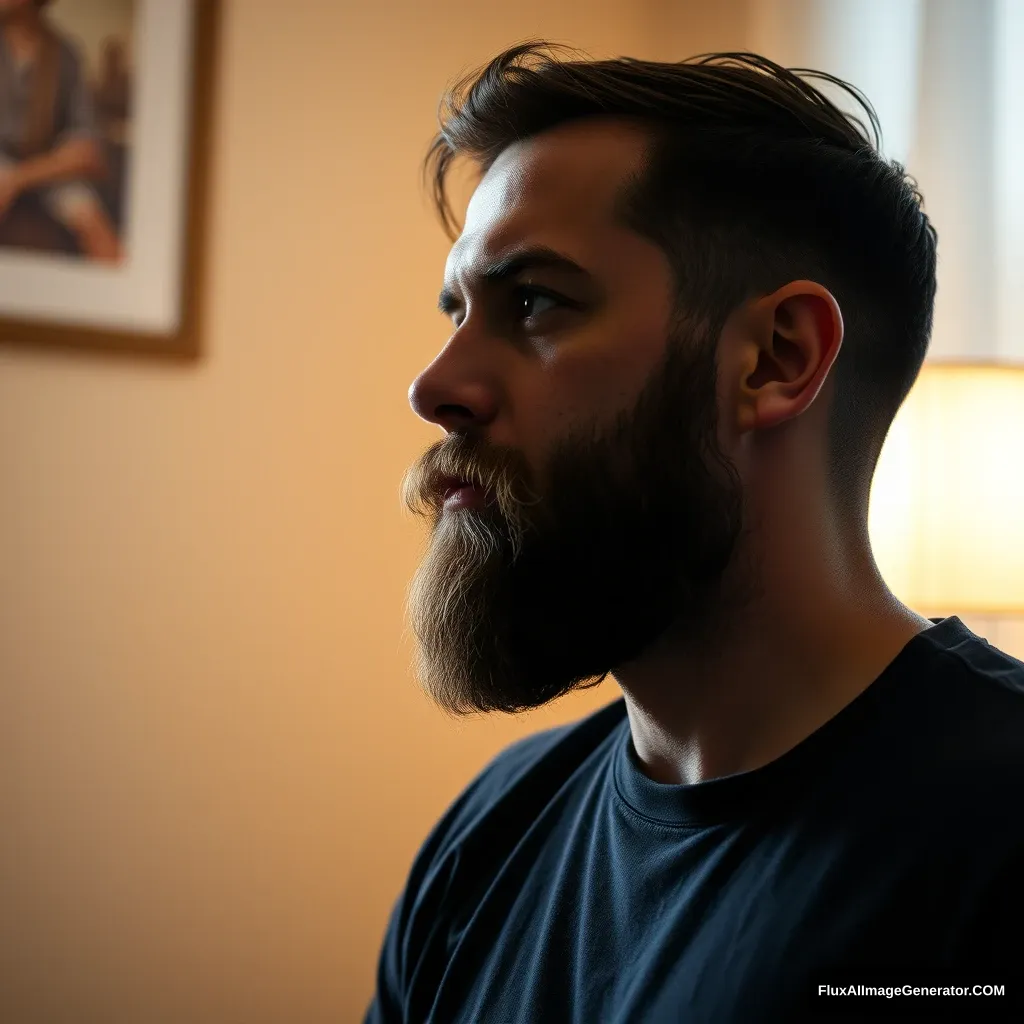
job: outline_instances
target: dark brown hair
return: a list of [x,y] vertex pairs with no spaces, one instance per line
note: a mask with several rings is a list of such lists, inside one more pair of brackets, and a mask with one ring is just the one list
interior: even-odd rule
[[[535,39],[514,46],[451,85],[439,104],[439,128],[422,167],[438,212],[452,242],[458,233],[445,188],[448,170],[458,154],[474,158],[483,176],[506,146],[562,124],[587,117],[627,117],[650,130],[642,172],[626,183],[614,213],[620,221],[664,250],[677,280],[677,315],[705,326],[716,339],[728,315],[742,302],[800,278],[817,280],[837,296],[847,333],[833,372],[837,383],[829,420],[828,469],[836,512],[865,531],[871,477],[891,422],[917,377],[929,344],[935,291],[936,234],[922,209],[922,197],[902,166],[880,156],[881,131],[873,108],[856,88],[824,72],[785,68],[753,53],[715,53],[667,63],[624,58],[568,61],[544,52],[570,48]],[[842,111],[810,83],[816,79],[841,87],[861,104],[871,128]]]

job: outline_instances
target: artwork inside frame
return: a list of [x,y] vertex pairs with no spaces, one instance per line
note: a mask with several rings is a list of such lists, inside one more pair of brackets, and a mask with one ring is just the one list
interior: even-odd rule
[[0,0],[0,344],[38,345],[192,358],[200,353],[200,281],[204,250],[204,217],[218,0]]

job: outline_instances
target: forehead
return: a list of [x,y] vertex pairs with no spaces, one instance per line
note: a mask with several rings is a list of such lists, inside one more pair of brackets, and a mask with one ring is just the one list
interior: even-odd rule
[[458,269],[469,271],[506,247],[527,240],[546,242],[555,248],[576,253],[582,262],[619,238],[625,229],[613,222],[613,204],[628,176],[640,168],[645,146],[645,134],[633,123],[603,118],[570,123],[507,147],[484,175],[469,202],[463,234],[451,249],[446,266],[446,280],[452,280]]

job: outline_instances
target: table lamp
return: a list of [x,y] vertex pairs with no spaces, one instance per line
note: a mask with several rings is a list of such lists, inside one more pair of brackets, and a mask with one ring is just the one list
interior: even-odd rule
[[869,511],[869,530],[878,568],[897,597],[922,614],[998,618],[1024,616],[1024,396],[1024,367],[973,363],[926,363],[914,388],[894,420],[875,471]]

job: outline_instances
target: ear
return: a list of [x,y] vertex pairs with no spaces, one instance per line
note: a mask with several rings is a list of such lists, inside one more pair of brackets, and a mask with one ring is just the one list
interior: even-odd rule
[[743,379],[739,382],[740,432],[774,427],[803,413],[812,403],[821,389],[841,347],[844,329],[839,305],[829,290],[815,281],[793,281],[755,302],[750,312],[742,362]]

